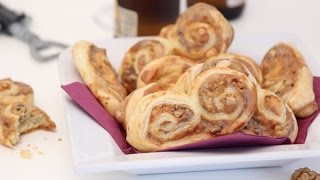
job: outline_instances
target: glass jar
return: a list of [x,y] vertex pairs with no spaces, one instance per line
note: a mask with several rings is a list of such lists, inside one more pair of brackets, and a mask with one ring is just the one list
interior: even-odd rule
[[237,18],[241,15],[245,6],[245,0],[187,0],[187,3],[188,7],[191,6],[196,3],[201,2],[202,2],[213,5],[214,6],[229,20]]
[[116,28],[115,32],[116,37],[124,37],[141,36],[158,35],[162,27],[169,24],[174,23],[179,14],[180,0],[117,0],[116,11]]

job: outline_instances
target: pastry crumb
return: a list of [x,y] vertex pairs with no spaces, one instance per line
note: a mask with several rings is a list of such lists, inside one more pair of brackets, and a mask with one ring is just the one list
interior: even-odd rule
[[47,140],[47,137],[45,137],[42,139]]
[[32,154],[30,150],[28,149],[21,149],[20,152],[20,157],[24,159],[32,159]]
[[37,154],[40,155],[44,155],[45,153],[41,151],[38,151]]
[[62,141],[62,138],[58,138],[58,141]]

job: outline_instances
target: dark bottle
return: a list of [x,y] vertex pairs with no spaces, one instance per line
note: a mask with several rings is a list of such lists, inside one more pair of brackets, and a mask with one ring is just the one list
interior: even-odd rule
[[196,3],[201,2],[202,2],[213,5],[214,6],[229,20],[234,19],[240,16],[244,8],[245,4],[245,0],[187,0],[187,5],[190,6]]
[[127,36],[137,36],[158,35],[162,27],[166,25],[174,23],[179,14],[179,7],[180,5],[179,0],[117,0],[118,4],[116,7],[116,36],[120,37]]

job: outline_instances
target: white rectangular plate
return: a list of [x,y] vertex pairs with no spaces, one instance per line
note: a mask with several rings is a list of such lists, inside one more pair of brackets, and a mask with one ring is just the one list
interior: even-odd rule
[[[317,131],[320,127],[320,121],[318,116],[309,129],[308,137],[306,143],[301,145],[285,145],[261,147],[222,149],[199,151],[148,153],[128,155],[124,155],[115,144],[110,135],[78,106],[70,100],[64,92],[64,95],[66,116],[71,143],[74,163],[76,170],[83,173],[93,172],[122,171],[137,174],[164,173],[209,170],[232,169],[254,167],[281,166],[303,158],[320,157],[320,138],[317,134]],[[319,76],[319,73],[315,70],[320,69],[320,65],[307,51],[296,36],[285,34],[263,33],[252,33],[250,34],[236,34],[235,38],[229,51],[230,52],[240,53],[251,57],[259,63],[268,49],[278,42],[288,42],[299,48],[303,54],[313,74]],[[97,46],[106,48],[109,59],[115,68],[118,69],[125,52],[136,42],[142,38],[128,38],[126,39],[110,39],[96,43]],[[61,53],[59,60],[60,79],[62,85],[81,80],[72,61],[70,48]]]

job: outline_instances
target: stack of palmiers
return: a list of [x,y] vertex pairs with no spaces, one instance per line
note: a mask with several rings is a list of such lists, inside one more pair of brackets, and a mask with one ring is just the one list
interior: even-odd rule
[[73,46],[73,59],[78,70],[84,81],[106,110],[118,120],[127,132],[127,141],[138,150],[142,152],[156,151],[180,145],[191,143],[241,131],[247,134],[275,137],[287,137],[294,143],[298,130],[296,117],[308,117],[318,109],[313,90],[312,75],[300,53],[292,46],[282,43],[274,46],[267,52],[260,67],[249,57],[243,55],[226,53],[233,39],[234,32],[232,27],[216,8],[203,3],[199,3],[189,8],[177,19],[176,23],[165,27],[161,31],[159,37],[142,40],[133,45],[126,53],[118,75],[107,59],[106,51],[88,42],[82,41]]

